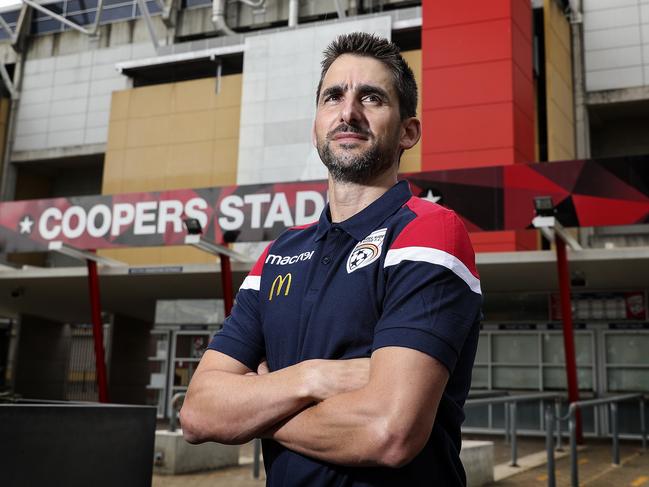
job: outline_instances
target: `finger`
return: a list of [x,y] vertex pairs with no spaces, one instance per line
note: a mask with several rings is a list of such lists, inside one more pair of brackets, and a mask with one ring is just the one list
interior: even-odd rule
[[259,364],[257,373],[260,375],[269,373],[270,372],[269,369],[268,364],[266,360],[264,360]]

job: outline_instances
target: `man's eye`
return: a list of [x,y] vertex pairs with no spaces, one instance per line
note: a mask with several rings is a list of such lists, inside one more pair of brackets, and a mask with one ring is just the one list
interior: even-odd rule
[[332,95],[327,95],[324,99],[324,101],[325,103],[330,102],[335,102],[340,100],[340,95],[330,94]]
[[373,94],[370,94],[365,96],[361,99],[364,101],[372,103],[377,103],[381,102],[381,98],[377,95]]

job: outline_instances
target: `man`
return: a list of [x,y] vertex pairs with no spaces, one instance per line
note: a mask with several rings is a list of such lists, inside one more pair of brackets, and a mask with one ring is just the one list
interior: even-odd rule
[[237,444],[262,436],[268,486],[370,486],[465,485],[465,474],[459,459],[462,407],[467,394],[478,337],[481,295],[471,246],[464,226],[453,212],[411,195],[406,181],[396,183],[400,154],[415,145],[421,136],[420,122],[415,117],[417,95],[414,75],[392,43],[367,34],[356,33],[339,37],[325,50],[313,133],[314,143],[329,172],[328,205],[317,223],[288,230],[268,246],[240,288],[234,311],[211,343],[193,377],[180,415],[184,433],[189,442],[214,441]]

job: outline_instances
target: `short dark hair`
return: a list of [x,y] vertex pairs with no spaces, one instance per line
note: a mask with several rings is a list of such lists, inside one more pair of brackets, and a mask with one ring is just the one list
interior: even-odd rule
[[381,62],[389,68],[393,75],[395,87],[398,95],[401,120],[416,116],[417,98],[417,87],[413,72],[402,56],[398,47],[393,43],[384,38],[375,35],[362,32],[355,32],[338,36],[335,40],[331,42],[323,52],[324,57],[321,63],[322,69],[316,95],[316,105],[319,100],[323,80],[329,68],[338,57],[344,54],[371,57]]

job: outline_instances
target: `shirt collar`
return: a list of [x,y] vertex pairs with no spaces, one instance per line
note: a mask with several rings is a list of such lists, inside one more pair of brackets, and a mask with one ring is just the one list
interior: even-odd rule
[[[361,211],[344,221],[337,224],[335,224],[344,230],[356,240],[360,241],[368,235],[388,217],[394,213],[406,203],[411,198],[411,193],[407,180],[401,180],[393,186],[384,194]],[[315,240],[317,241],[323,238],[332,226],[329,208],[329,204],[327,204],[320,217],[315,235]]]

